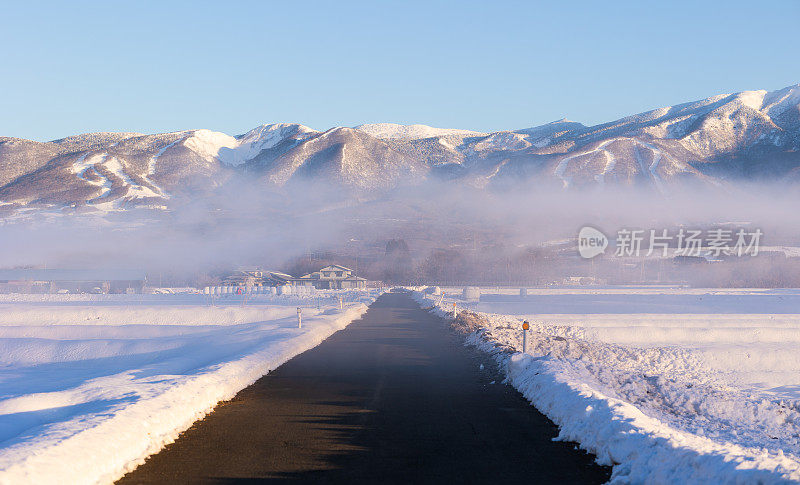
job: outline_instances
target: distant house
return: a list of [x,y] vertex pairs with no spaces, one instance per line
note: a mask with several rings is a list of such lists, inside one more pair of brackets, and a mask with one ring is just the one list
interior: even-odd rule
[[0,293],[141,293],[146,283],[146,278],[143,272],[132,270],[81,270],[59,269],[15,269],[11,270],[0,270]]
[[295,278],[289,274],[273,271],[266,271],[255,268],[243,268],[238,270],[224,279],[224,284],[232,286],[244,286],[249,287],[268,286],[273,287],[282,286],[290,283]]
[[355,275],[352,269],[339,265],[330,265],[319,270],[291,280],[289,283],[295,286],[312,286],[318,289],[362,289],[366,287],[367,280]]
[[236,286],[262,286],[264,272],[256,268],[241,268],[224,279],[223,282],[225,285]]
[[282,286],[290,283],[294,278],[294,277],[288,274],[279,272],[272,271],[268,271],[264,273],[263,282],[264,286]]
[[265,286],[278,287],[286,285],[312,287],[319,289],[362,289],[366,287],[367,279],[355,276],[352,269],[338,265],[331,265],[300,277],[295,277],[285,273],[249,268],[240,269],[224,279],[224,284],[232,286]]

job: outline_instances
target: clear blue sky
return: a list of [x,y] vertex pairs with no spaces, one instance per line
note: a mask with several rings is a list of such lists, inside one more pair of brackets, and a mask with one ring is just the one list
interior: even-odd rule
[[564,117],[590,125],[661,106],[747,89],[775,89],[800,82],[797,35],[800,1],[538,2],[320,2],[310,1],[196,2],[166,1],[29,2],[0,0],[0,135],[45,140],[88,131],[134,131],[151,133],[203,127],[236,135],[264,122],[299,122],[317,129],[384,121],[492,131],[530,127]]

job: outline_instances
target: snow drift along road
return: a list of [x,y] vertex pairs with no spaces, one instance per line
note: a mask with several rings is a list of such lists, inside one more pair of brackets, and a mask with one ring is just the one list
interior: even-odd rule
[[[719,315],[664,313],[675,302],[671,295],[652,293],[646,298],[633,287],[626,292],[641,297],[630,301],[629,306],[643,305],[645,298],[659,314],[627,314],[618,292],[592,291],[593,307],[611,311],[605,314],[559,315],[536,313],[557,307],[576,295],[563,295],[549,299],[537,296],[504,303],[491,302],[494,295],[485,295],[480,303],[457,302],[463,308],[471,305],[500,311],[513,305],[516,315],[463,311],[458,321],[472,330],[467,342],[494,354],[506,371],[508,381],[560,427],[560,438],[576,442],[597,456],[600,463],[614,465],[612,483],[780,483],[800,481],[800,360],[796,356],[800,338],[800,315],[756,313],[780,309],[786,300],[800,297],[782,289],[774,307],[762,305],[770,292],[737,293],[739,312],[749,308],[751,313]],[[437,305],[438,312],[445,316],[455,300],[416,294],[422,306]],[[531,320],[527,354],[522,355],[521,319]],[[706,295],[702,305],[713,308],[721,301]],[[575,311],[586,311],[591,307],[578,304]]]
[[[294,305],[261,304],[245,307],[163,306],[155,307],[112,307],[71,305],[39,307],[21,302],[15,310],[4,307],[6,317],[16,315],[21,324],[15,325],[3,317],[0,328],[0,484],[43,483],[93,484],[112,482],[175,439],[177,435],[225,400],[295,355],[313,347],[366,311],[364,303],[349,303],[343,311],[331,307],[305,308],[302,330],[297,328]],[[43,326],[25,319],[31,315],[50,315]],[[85,325],[77,325],[89,312],[92,316]],[[164,325],[162,314],[176,320]],[[198,325],[198,317],[206,320]]]

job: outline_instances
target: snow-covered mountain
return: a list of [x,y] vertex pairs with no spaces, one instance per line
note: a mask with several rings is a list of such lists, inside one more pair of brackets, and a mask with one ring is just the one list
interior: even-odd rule
[[378,123],[374,124],[362,124],[354,128],[376,138],[385,139],[399,139],[410,140],[453,135],[466,137],[471,136],[486,136],[486,133],[457,129],[450,129],[436,128],[425,125],[418,124],[410,125],[404,125],[392,123]]
[[596,186],[643,186],[664,194],[682,185],[723,186],[745,180],[800,182],[800,84],[772,92],[756,91],[720,95],[698,101],[654,110],[594,126],[563,120],[532,128],[492,133],[385,123],[333,128],[322,132],[297,124],[266,124],[237,137],[202,129],[152,135],[133,133],[92,133],[46,142],[0,137],[0,205],[7,213],[21,209],[46,208],[67,211],[117,211],[140,207],[164,209],[184,197],[201,198],[234,180],[262,190],[289,191],[299,183],[314,182],[360,195],[442,179],[488,190],[513,186],[550,186],[573,190]]

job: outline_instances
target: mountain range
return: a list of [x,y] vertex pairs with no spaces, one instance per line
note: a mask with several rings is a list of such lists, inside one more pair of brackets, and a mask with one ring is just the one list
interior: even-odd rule
[[231,184],[248,184],[257,190],[286,193],[309,182],[335,188],[358,196],[384,193],[395,188],[444,181],[485,190],[504,190],[510,187],[559,187],[569,191],[601,186],[636,186],[667,194],[679,187],[722,187],[744,181],[778,181],[792,184],[800,182],[800,84],[775,91],[752,91],[718,95],[702,100],[653,110],[591,127],[564,119],[532,128],[492,133],[385,123],[315,130],[300,124],[279,123],[260,126],[238,137],[203,129],[150,135],[135,133],[90,133],[44,142],[0,136],[0,217],[38,209],[67,213],[105,213],[139,209],[167,210],[179,200],[203,197]]

